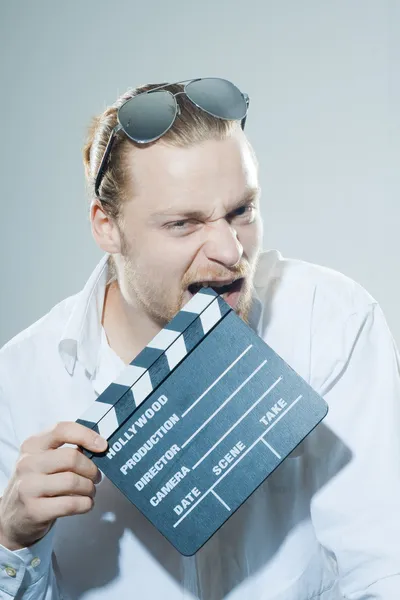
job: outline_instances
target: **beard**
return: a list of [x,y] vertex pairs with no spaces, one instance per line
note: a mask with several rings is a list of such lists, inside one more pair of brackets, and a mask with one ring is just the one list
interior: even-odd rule
[[253,281],[256,264],[256,259],[251,266],[247,261],[243,261],[233,269],[211,269],[206,272],[200,271],[186,273],[177,291],[173,291],[170,284],[162,277],[157,281],[138,271],[135,261],[125,257],[123,270],[125,297],[129,297],[133,306],[136,306],[162,329],[183,307],[191,299],[192,295],[188,290],[189,286],[195,282],[220,279],[243,279],[237,304],[233,308],[238,316],[247,323],[251,311],[253,292]]
[[180,283],[174,285],[159,268],[153,271],[153,276],[149,276],[149,270],[143,267],[140,255],[132,256],[127,244],[124,244],[124,250],[120,257],[120,272],[123,278],[118,277],[120,286],[125,297],[133,307],[137,307],[144,315],[162,328],[176,315],[191,298],[193,294],[188,290],[189,286],[197,282],[221,280],[241,280],[240,294],[233,308],[238,316],[247,323],[251,309],[253,294],[253,280],[258,261],[259,251],[251,261],[243,257],[236,267],[226,268],[221,265],[211,265],[207,268],[197,269],[189,268],[184,275]]

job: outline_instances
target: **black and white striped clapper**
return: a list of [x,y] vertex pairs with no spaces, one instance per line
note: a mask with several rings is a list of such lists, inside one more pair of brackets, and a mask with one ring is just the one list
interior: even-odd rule
[[249,327],[212,288],[202,288],[155,337],[109,387],[99,396],[78,421],[103,435],[108,441],[108,450],[102,454],[85,453],[120,490],[183,555],[193,555],[224,523],[318,424],[327,415],[327,403]]

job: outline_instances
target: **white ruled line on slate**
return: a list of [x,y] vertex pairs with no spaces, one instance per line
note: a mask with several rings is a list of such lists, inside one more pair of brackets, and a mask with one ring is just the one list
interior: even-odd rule
[[231,511],[230,507],[226,504],[224,500],[213,490],[212,489],[212,493],[225,508],[229,511]]
[[184,514],[174,523],[173,527],[176,528],[197,506],[210,492],[212,493],[214,489],[237,465],[263,438],[285,415],[293,408],[302,397],[300,394],[288,407],[285,411],[282,412],[279,416],[249,447],[246,451],[241,454],[237,460],[225,471],[203,495],[193,504],[190,507],[185,514]]
[[230,434],[243,419],[263,400],[282,379],[280,376],[248,409],[217,441],[193,466],[192,469],[193,470],[199,466],[208,455],[224,440],[226,436]]
[[267,362],[265,359],[233,392],[212,414],[181,446],[183,448],[195,438],[200,432],[218,413],[238,392],[246,385]]
[[243,356],[252,348],[252,343],[237,357],[219,377],[200,395],[200,397],[195,400],[184,412],[181,416],[181,418],[185,417],[204,396],[216,385]]

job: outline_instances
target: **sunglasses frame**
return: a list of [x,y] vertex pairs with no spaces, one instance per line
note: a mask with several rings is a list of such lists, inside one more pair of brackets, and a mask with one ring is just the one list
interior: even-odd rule
[[[150,143],[159,139],[166,134],[173,125],[177,116],[180,112],[179,104],[176,100],[176,96],[183,94],[199,109],[215,117],[224,120],[234,120],[229,118],[218,117],[197,104],[187,94],[186,89],[191,83],[207,79],[217,79],[223,81],[229,81],[219,78],[215,78],[209,77],[207,78],[199,78],[180,81],[170,84],[171,83],[164,84],[150,90],[144,91],[139,94],[134,96],[126,101],[118,110],[118,115],[121,108],[142,94],[150,94],[162,90],[166,93],[170,94],[173,98],[175,103],[175,113],[172,122],[165,131],[155,138],[143,140],[138,140],[131,137],[125,130],[120,122],[114,127],[111,133],[98,170],[95,181],[95,195],[101,202],[105,202],[99,197],[99,189],[107,167],[111,151],[116,138],[117,134],[122,130],[127,137],[136,143],[141,144]],[[246,111],[244,116],[240,119],[242,131],[244,129],[247,117],[250,100],[248,94],[240,92],[242,95],[246,104]],[[184,90],[174,93],[168,90],[163,90],[166,86],[185,83]]]

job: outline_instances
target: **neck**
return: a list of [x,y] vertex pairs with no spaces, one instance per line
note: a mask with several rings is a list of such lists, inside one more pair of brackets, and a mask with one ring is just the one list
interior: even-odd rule
[[110,346],[123,361],[128,365],[160,330],[160,326],[155,323],[149,317],[141,307],[130,305],[123,296],[120,289],[117,281],[113,281],[106,289],[104,303],[102,322]]

